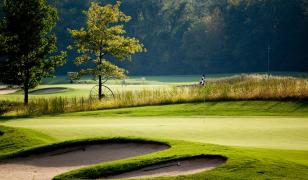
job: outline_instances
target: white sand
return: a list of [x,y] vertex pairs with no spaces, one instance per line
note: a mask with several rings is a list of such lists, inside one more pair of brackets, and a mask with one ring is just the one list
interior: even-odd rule
[[226,160],[224,158],[216,157],[195,157],[197,158],[193,158],[184,160],[173,161],[166,163],[150,166],[137,170],[117,175],[107,177],[107,179],[128,178],[141,178],[150,177],[171,176],[188,175],[210,170],[217,167],[218,166],[224,164]]
[[33,155],[29,157],[10,160],[0,162],[0,179],[3,180],[50,180],[55,176],[62,173],[66,172],[70,170],[77,169],[86,166],[93,165],[98,163],[117,160],[136,156],[150,153],[166,149],[168,148],[168,146],[155,144],[133,143],[111,143],[113,144],[91,145],[81,147],[67,148],[39,155]]
[[16,92],[20,89],[0,89],[0,95],[11,94]]

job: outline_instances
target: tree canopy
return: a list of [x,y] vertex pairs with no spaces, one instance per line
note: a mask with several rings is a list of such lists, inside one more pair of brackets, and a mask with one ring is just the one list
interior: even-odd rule
[[131,55],[136,53],[145,51],[145,49],[141,43],[135,38],[125,36],[126,30],[125,32],[123,23],[128,23],[131,19],[131,17],[124,14],[120,9],[120,3],[118,0],[115,4],[100,5],[99,3],[92,2],[89,10],[85,12],[87,19],[87,27],[76,30],[69,30],[70,33],[74,41],[69,47],[69,49],[76,49],[79,56],[76,57],[75,62],[76,65],[87,64],[79,73],[80,76],[85,75],[91,75],[95,78],[99,78],[99,98],[101,98],[102,91],[101,93],[102,79],[107,80],[111,78],[123,78],[125,75],[125,70],[112,63],[112,60],[118,60],[120,61],[131,60]]
[[[121,62],[114,62],[115,64],[125,68],[133,75],[174,74],[220,73],[239,72],[261,72],[267,70],[267,46],[271,45],[271,71],[308,71],[308,47],[306,42],[308,38],[308,0],[302,0],[185,0],[123,0],[121,9],[125,14],[129,14],[132,18],[125,28],[128,35],[138,38],[147,48],[147,53],[133,56],[137,60],[131,63]],[[80,12],[89,8],[89,0],[47,0],[59,10],[60,22],[55,29],[58,39],[58,44],[61,49],[65,49],[72,39],[66,28],[79,29],[86,26],[86,18]],[[67,71],[74,71],[78,69],[72,63],[75,53],[71,53],[69,63],[64,67],[58,69],[58,73],[66,74]],[[115,2],[111,0],[102,0],[98,1],[104,3]]]
[[1,41],[0,46],[0,81],[6,84],[17,85],[23,89],[25,93],[25,104],[28,104],[28,90],[38,85],[42,78],[50,76],[55,70],[55,67],[64,64],[65,60],[65,52],[62,52],[57,55],[56,38],[55,34],[51,33],[52,30],[56,25],[58,18],[56,9],[47,4],[45,0],[30,0],[26,1],[22,0],[5,0],[3,8],[4,16],[1,20],[0,25],[0,37]]
[[[129,63],[121,62],[116,64],[126,68],[132,74],[193,74],[205,72],[217,73],[263,71],[267,70],[267,48],[269,43],[271,47],[271,71],[308,71],[307,50],[308,15],[307,0],[192,0],[123,0],[121,8],[123,12],[132,16],[132,20],[127,25],[125,29],[128,34],[139,39],[147,48],[147,53],[135,56],[136,61]],[[61,40],[59,45],[65,49],[70,38],[65,32],[68,27],[80,28],[86,24],[86,19],[78,13],[89,7],[89,2],[82,0],[65,0],[53,2],[60,12],[61,22],[55,30]],[[69,64],[64,68],[59,70],[64,72],[76,68]],[[113,2],[104,0],[103,3]]]

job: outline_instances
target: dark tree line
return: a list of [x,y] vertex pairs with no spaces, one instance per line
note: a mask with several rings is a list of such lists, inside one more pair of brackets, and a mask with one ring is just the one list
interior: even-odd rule
[[[140,39],[148,49],[147,53],[134,56],[136,61],[130,64],[121,62],[119,65],[128,69],[131,74],[193,74],[205,72],[216,73],[262,71],[267,71],[267,46],[271,45],[270,65],[272,71],[308,71],[308,48],[307,44],[308,20],[308,0],[223,0],[219,1],[213,0],[146,0],[123,0],[122,10],[133,17],[127,28],[128,33]],[[81,12],[89,8],[89,0],[49,0],[49,3],[57,8],[60,19],[54,31],[57,35],[59,48],[64,50],[72,40],[66,28],[77,29],[85,25],[86,20]],[[58,73],[63,74],[76,69],[72,62],[75,54],[69,54],[71,58],[66,66],[58,69]]]
[[[307,0],[208,0],[123,0],[122,10],[133,17],[127,28],[128,33],[140,39],[148,50],[146,54],[135,55],[135,63],[120,63],[119,65],[129,69],[131,74],[193,74],[205,72],[215,73],[263,71],[267,71],[267,47],[271,45],[271,61],[270,65],[272,71],[308,71],[307,46],[308,9]],[[60,17],[60,21],[55,31],[59,38],[59,46],[64,49],[71,40],[66,30],[70,27],[79,28],[85,24],[85,19],[80,12],[88,8],[90,2],[86,0],[65,0],[61,1],[51,0],[49,1],[57,7]],[[63,68],[59,69],[59,74],[76,68],[69,64]]]

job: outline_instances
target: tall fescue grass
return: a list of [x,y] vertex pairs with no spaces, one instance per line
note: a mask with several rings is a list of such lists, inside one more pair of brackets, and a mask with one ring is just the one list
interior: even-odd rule
[[18,102],[4,101],[0,101],[0,115],[3,114],[4,114],[15,109],[16,107],[20,105]]
[[150,105],[158,105],[193,102],[233,100],[308,100],[308,80],[299,78],[270,76],[270,77],[258,75],[243,75],[229,78],[213,80],[209,80],[203,88],[198,85],[177,86],[171,89],[148,90],[136,91],[128,91],[117,93],[114,99],[108,99],[100,101],[87,98],[62,98],[62,97],[43,99],[35,99],[30,102],[28,106],[16,105],[14,109],[9,114],[30,116],[33,115],[52,114],[57,113],[72,112],[98,110],[115,108],[132,107]]

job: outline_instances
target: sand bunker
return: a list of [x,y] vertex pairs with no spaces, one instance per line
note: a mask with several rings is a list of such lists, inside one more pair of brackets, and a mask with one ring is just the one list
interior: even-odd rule
[[64,148],[59,150],[37,155],[33,155],[28,157],[11,160],[1,161],[0,164],[0,179],[21,180],[19,179],[28,180],[38,180],[51,179],[55,176],[62,173],[75,169],[103,162],[112,161],[136,156],[150,153],[163,150],[169,148],[168,146],[164,145],[148,143],[110,143],[106,144],[94,145],[77,146],[68,148]]
[[38,94],[36,95],[43,94],[47,94],[58,93],[63,91],[67,89],[67,88],[60,87],[57,87],[53,88],[47,88],[35,90],[30,92],[30,94]]
[[11,94],[16,92],[20,89],[0,89],[0,95]]
[[137,170],[117,175],[105,177],[108,179],[129,178],[139,178],[152,177],[169,176],[173,176],[186,175],[198,173],[209,170],[213,169],[225,163],[227,159],[221,156],[199,156],[191,158],[190,158],[171,161],[150,166]]

